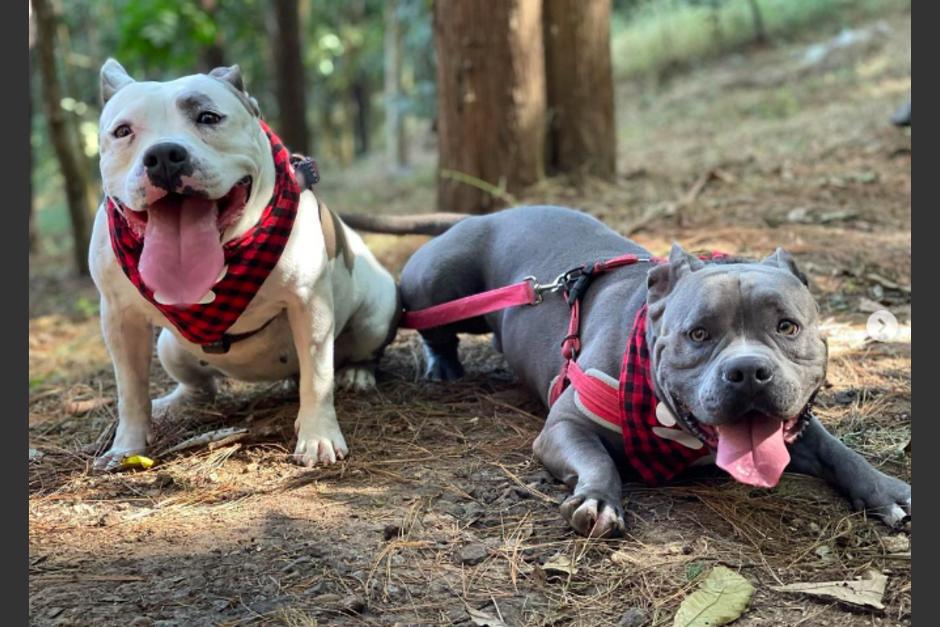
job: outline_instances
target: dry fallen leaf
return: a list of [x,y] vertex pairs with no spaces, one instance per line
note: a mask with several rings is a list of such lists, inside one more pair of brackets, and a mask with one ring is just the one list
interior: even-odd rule
[[755,589],[749,581],[737,573],[723,566],[715,566],[695,592],[685,598],[679,608],[674,619],[673,627],[713,627],[726,624],[735,620],[743,614]]
[[467,604],[466,609],[470,617],[473,624],[483,627],[508,627],[503,621],[485,612],[473,608],[468,605]]
[[97,397],[89,399],[68,401],[65,405],[64,409],[68,414],[77,416],[85,414],[100,408],[108,406],[114,402],[114,399],[109,397]]
[[772,590],[786,592],[794,592],[834,599],[854,605],[872,607],[878,609],[885,609],[881,601],[885,591],[887,576],[875,570],[869,570],[862,579],[845,581],[817,582],[795,583],[782,586],[771,586]]
[[570,558],[566,555],[558,553],[547,562],[541,566],[542,570],[547,574],[556,574],[560,573],[568,575],[573,575],[577,573],[578,569],[576,565],[571,562]]

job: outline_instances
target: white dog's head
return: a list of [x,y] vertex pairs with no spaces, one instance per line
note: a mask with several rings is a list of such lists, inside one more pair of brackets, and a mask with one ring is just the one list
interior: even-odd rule
[[110,58],[101,68],[100,167],[105,193],[120,205],[131,227],[143,236],[144,246],[140,261],[141,276],[162,303],[179,304],[196,303],[218,279],[224,267],[222,244],[255,224],[274,189],[274,166],[270,144],[260,126],[257,104],[244,90],[238,66],[218,68],[207,74],[197,74],[166,82],[136,82],[119,63]]

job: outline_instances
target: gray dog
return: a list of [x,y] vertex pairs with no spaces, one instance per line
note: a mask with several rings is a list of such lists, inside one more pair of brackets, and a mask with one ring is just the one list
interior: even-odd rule
[[808,410],[826,375],[827,346],[818,329],[817,306],[790,256],[781,249],[761,262],[703,261],[674,246],[667,262],[643,263],[651,254],[586,214],[558,207],[531,206],[463,220],[418,250],[402,270],[401,289],[404,307],[411,311],[518,282],[531,274],[544,282],[584,263],[634,253],[644,260],[595,276],[581,303],[581,332],[576,364],[596,381],[616,389],[626,346],[636,346],[649,362],[637,381],[649,381],[649,411],[658,424],[642,434],[603,420],[571,384],[550,404],[550,394],[565,361],[558,348],[569,322],[569,307],[561,297],[549,296],[538,306],[521,306],[423,331],[429,379],[450,380],[464,374],[457,354],[458,333],[493,333],[495,343],[519,378],[551,406],[546,424],[534,443],[534,451],[551,473],[574,490],[560,509],[575,530],[583,535],[606,536],[624,531],[620,470],[639,470],[643,479],[666,479],[691,464],[712,460],[739,481],[767,488],[776,484],[782,469],[822,477],[847,496],[854,508],[872,511],[893,527],[911,514],[911,487],[882,473],[827,432]]

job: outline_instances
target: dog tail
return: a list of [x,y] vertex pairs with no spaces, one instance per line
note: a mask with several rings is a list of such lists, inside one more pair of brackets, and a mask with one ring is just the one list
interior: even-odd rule
[[399,235],[415,234],[428,235],[440,235],[462,220],[470,216],[466,214],[441,212],[439,213],[420,214],[401,216],[380,216],[364,214],[341,214],[342,221],[351,228],[361,231]]

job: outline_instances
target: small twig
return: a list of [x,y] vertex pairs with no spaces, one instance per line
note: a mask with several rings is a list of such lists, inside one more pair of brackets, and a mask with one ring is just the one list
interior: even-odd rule
[[505,189],[502,184],[497,186],[477,177],[458,171],[447,169],[442,169],[439,174],[443,178],[453,180],[481,190],[493,196],[502,200],[510,205],[518,204],[517,199]]
[[646,210],[642,216],[625,228],[625,234],[629,236],[644,228],[651,222],[661,217],[675,215],[683,208],[693,203],[704,190],[710,180],[715,179],[730,183],[735,182],[735,178],[728,173],[717,168],[713,168],[704,172],[682,196],[675,201],[654,205]]
[[170,454],[191,448],[204,445],[208,445],[210,450],[229,443],[242,439],[248,435],[248,429],[231,427],[216,430],[197,435],[189,438],[165,451],[164,455]]
[[522,481],[519,477],[499,462],[495,462],[494,465],[498,466],[509,478],[532,495],[542,500],[543,502],[555,504],[557,502],[547,495],[540,491],[530,487],[524,483]]

